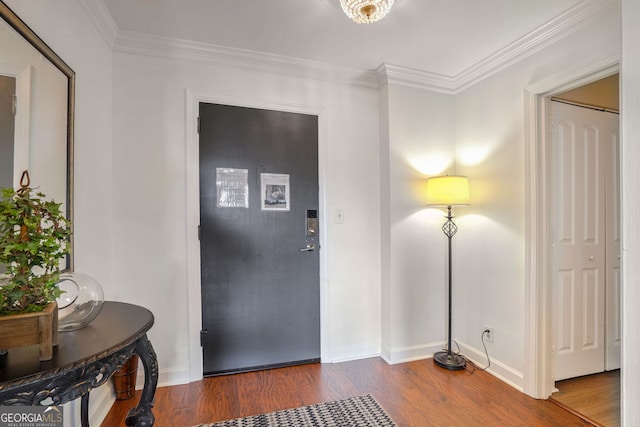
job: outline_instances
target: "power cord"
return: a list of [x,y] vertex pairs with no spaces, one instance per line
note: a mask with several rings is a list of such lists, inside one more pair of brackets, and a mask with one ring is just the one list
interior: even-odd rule
[[[467,357],[461,354],[460,351],[461,351],[457,341],[453,340],[452,343],[455,344],[456,350],[455,352],[452,348],[452,353],[457,355],[463,358],[467,362],[465,366],[465,370],[472,374],[477,370],[484,371],[488,369],[491,365],[491,361],[488,352],[485,342],[485,335],[490,333],[490,329],[484,329],[481,336],[481,341],[483,346],[488,363],[486,367],[480,367]],[[447,351],[449,347],[445,346],[442,351]],[[471,366],[471,369],[468,367]]]
[[482,333],[481,337],[481,341],[483,346],[488,363],[486,367],[480,367],[472,361],[466,357],[462,356],[467,362],[467,366],[472,366],[472,369],[465,368],[468,372],[473,373],[477,370],[484,371],[488,369],[491,365],[491,361],[489,356],[485,342],[485,335],[490,333],[489,329],[485,329]]

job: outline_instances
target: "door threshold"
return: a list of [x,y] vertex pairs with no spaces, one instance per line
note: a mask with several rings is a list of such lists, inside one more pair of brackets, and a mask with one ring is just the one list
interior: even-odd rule
[[565,404],[557,400],[551,397],[547,400],[569,412],[595,427],[607,427],[585,415]]
[[205,377],[210,377],[228,375],[242,373],[252,372],[264,370],[276,369],[281,368],[308,364],[319,363],[321,359],[319,358],[314,358],[312,359],[307,359],[303,360],[279,363],[266,365],[262,365],[250,367],[239,368],[235,369],[206,372],[202,375]]

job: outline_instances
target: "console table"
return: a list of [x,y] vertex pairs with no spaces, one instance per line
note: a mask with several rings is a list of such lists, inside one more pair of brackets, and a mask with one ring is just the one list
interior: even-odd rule
[[143,307],[119,302],[105,302],[99,316],[88,325],[76,331],[59,333],[58,342],[51,360],[40,362],[39,357],[39,346],[33,346],[10,349],[7,354],[0,356],[0,405],[59,405],[81,397],[81,422],[83,427],[89,427],[88,416],[89,392],[104,383],[127,362],[134,353],[138,355],[144,367],[144,388],[138,405],[130,411],[125,421],[127,426],[153,426],[154,418],[151,410],[158,379],[158,368],[156,354],[145,333],[153,326],[154,318],[151,312]]

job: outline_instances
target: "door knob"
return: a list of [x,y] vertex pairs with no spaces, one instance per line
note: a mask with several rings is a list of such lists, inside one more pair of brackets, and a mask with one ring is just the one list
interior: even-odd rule
[[305,248],[302,248],[298,250],[301,252],[311,252],[315,250],[315,244],[313,243],[308,243]]

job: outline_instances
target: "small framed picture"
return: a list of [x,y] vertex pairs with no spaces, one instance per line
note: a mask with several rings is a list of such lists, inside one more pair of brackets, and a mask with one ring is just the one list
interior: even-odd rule
[[261,173],[261,198],[262,210],[269,211],[290,211],[290,189],[289,174],[283,174]]

